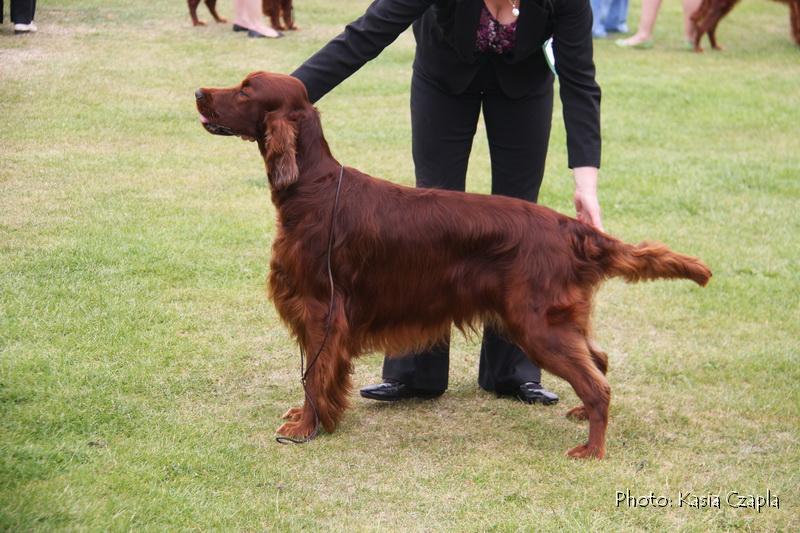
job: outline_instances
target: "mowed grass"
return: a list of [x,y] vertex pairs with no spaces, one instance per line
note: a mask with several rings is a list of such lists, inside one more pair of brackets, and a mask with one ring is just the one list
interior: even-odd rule
[[[478,340],[455,336],[448,393],[438,400],[379,405],[356,396],[338,431],[303,446],[280,446],[272,440],[282,412],[301,401],[297,350],[264,292],[275,216],[255,145],[206,134],[198,124],[192,93],[199,86],[232,85],[253,69],[290,72],[366,7],[367,0],[297,1],[298,32],[278,41],[246,39],[224,24],[192,29],[183,1],[63,0],[38,6],[39,34],[15,38],[5,25],[0,36],[0,530],[380,530],[719,530],[790,531],[800,529],[800,305],[800,136],[800,50],[789,40],[786,6],[758,0],[743,3],[724,21],[718,34],[728,50],[696,56],[681,49],[679,5],[666,1],[659,18],[656,49],[645,52],[618,49],[611,41],[596,42],[596,59],[603,96],[604,156],[600,191],[606,229],[628,241],[656,239],[706,260],[716,275],[706,290],[681,281],[628,285],[612,280],[597,295],[596,336],[610,354],[613,395],[606,461],[570,461],[562,452],[586,439],[587,427],[562,416],[578,400],[567,384],[548,375],[545,382],[563,398],[556,407],[530,407],[483,392],[476,386]],[[409,33],[319,103],[327,138],[341,162],[399,183],[413,184],[407,100],[414,40]],[[572,214],[563,125],[557,107],[541,203]],[[639,495],[720,494],[721,509],[616,507],[616,490]],[[471,191],[489,191],[488,154],[480,128],[468,177]],[[765,495],[767,490],[780,497],[780,507],[757,510],[727,507],[726,493]],[[380,354],[358,360],[353,381],[361,386],[380,379]],[[639,2],[632,3],[631,26],[638,20]]]

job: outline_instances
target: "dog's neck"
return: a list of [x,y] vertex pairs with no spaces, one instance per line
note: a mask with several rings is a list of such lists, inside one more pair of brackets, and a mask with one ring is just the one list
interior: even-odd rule
[[297,122],[298,133],[296,150],[298,169],[302,180],[304,176],[314,177],[329,172],[333,168],[339,168],[339,164],[332,155],[328,144],[323,133],[319,113],[315,107],[309,105],[307,109],[303,111]]

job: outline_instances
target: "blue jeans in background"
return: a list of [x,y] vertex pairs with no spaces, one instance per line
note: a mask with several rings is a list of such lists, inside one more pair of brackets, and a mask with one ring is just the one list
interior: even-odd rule
[[592,30],[593,37],[599,38],[606,37],[607,33],[612,32],[624,33],[628,32],[627,20],[628,6],[628,0],[591,0],[591,5],[594,20]]

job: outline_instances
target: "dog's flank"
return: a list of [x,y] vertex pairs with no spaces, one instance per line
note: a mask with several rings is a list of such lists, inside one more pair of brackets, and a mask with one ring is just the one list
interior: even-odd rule
[[306,353],[313,354],[323,347],[305,385],[312,400],[288,411],[278,433],[301,438],[313,433],[318,418],[327,431],[334,431],[347,406],[352,358],[379,348],[397,354],[437,343],[448,334],[453,323],[464,330],[490,320],[538,366],[568,381],[584,404],[568,413],[589,420],[589,441],[568,451],[571,457],[604,457],[610,390],[605,376],[609,359],[590,337],[591,301],[598,285],[608,277],[621,276],[631,281],[660,278],[687,278],[704,285],[712,274],[699,260],[670,251],[660,244],[629,245],[586,224],[541,206],[513,198],[398,186],[344,166],[339,204],[334,217],[334,239],[331,251],[335,292],[332,314],[328,312],[331,298],[326,261],[331,218],[341,166],[330,153],[317,115],[300,80],[277,74],[255,73],[233,88],[197,90],[197,105],[204,127],[211,133],[225,131],[256,140],[265,165],[279,222],[273,248],[269,286],[276,309]]

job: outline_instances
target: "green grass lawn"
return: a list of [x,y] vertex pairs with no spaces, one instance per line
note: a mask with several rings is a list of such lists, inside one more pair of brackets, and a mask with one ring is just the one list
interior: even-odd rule
[[[596,335],[610,356],[613,395],[606,461],[571,461],[562,453],[585,439],[587,428],[562,416],[578,401],[567,384],[548,375],[545,382],[563,398],[556,407],[529,407],[482,392],[477,385],[477,340],[455,337],[448,393],[439,399],[381,406],[356,396],[338,431],[303,446],[280,446],[272,440],[283,410],[301,401],[297,351],[264,291],[275,218],[260,159],[252,144],[208,135],[199,125],[192,92],[199,86],[232,85],[253,69],[290,72],[366,7],[368,0],[298,0],[298,31],[278,41],[247,39],[224,24],[192,29],[184,1],[64,0],[39,3],[37,35],[14,37],[6,24],[0,35],[0,530],[403,530],[688,530],[797,531],[800,527],[800,161],[800,49],[790,41],[786,6],[761,0],[744,1],[721,25],[719,36],[727,51],[697,55],[683,51],[678,1],[663,5],[653,51],[621,50],[610,41],[596,42],[596,59],[603,96],[604,151],[600,193],[606,229],[626,240],[656,239],[707,261],[716,276],[705,290],[684,281],[631,285],[611,281],[597,295]],[[346,164],[399,183],[412,184],[408,103],[413,38],[408,32],[378,58],[318,104],[333,153]],[[563,125],[557,108],[541,203],[572,214]],[[616,490],[639,496],[722,495],[721,508],[616,506]],[[480,127],[468,178],[471,191],[489,190],[488,150]],[[731,508],[724,500],[728,492],[763,495],[768,491],[780,498],[780,508]],[[357,362],[354,380],[358,387],[379,380],[382,357],[376,353]],[[631,26],[636,26],[640,3],[632,3]],[[221,2],[220,12],[232,16],[231,2]]]

